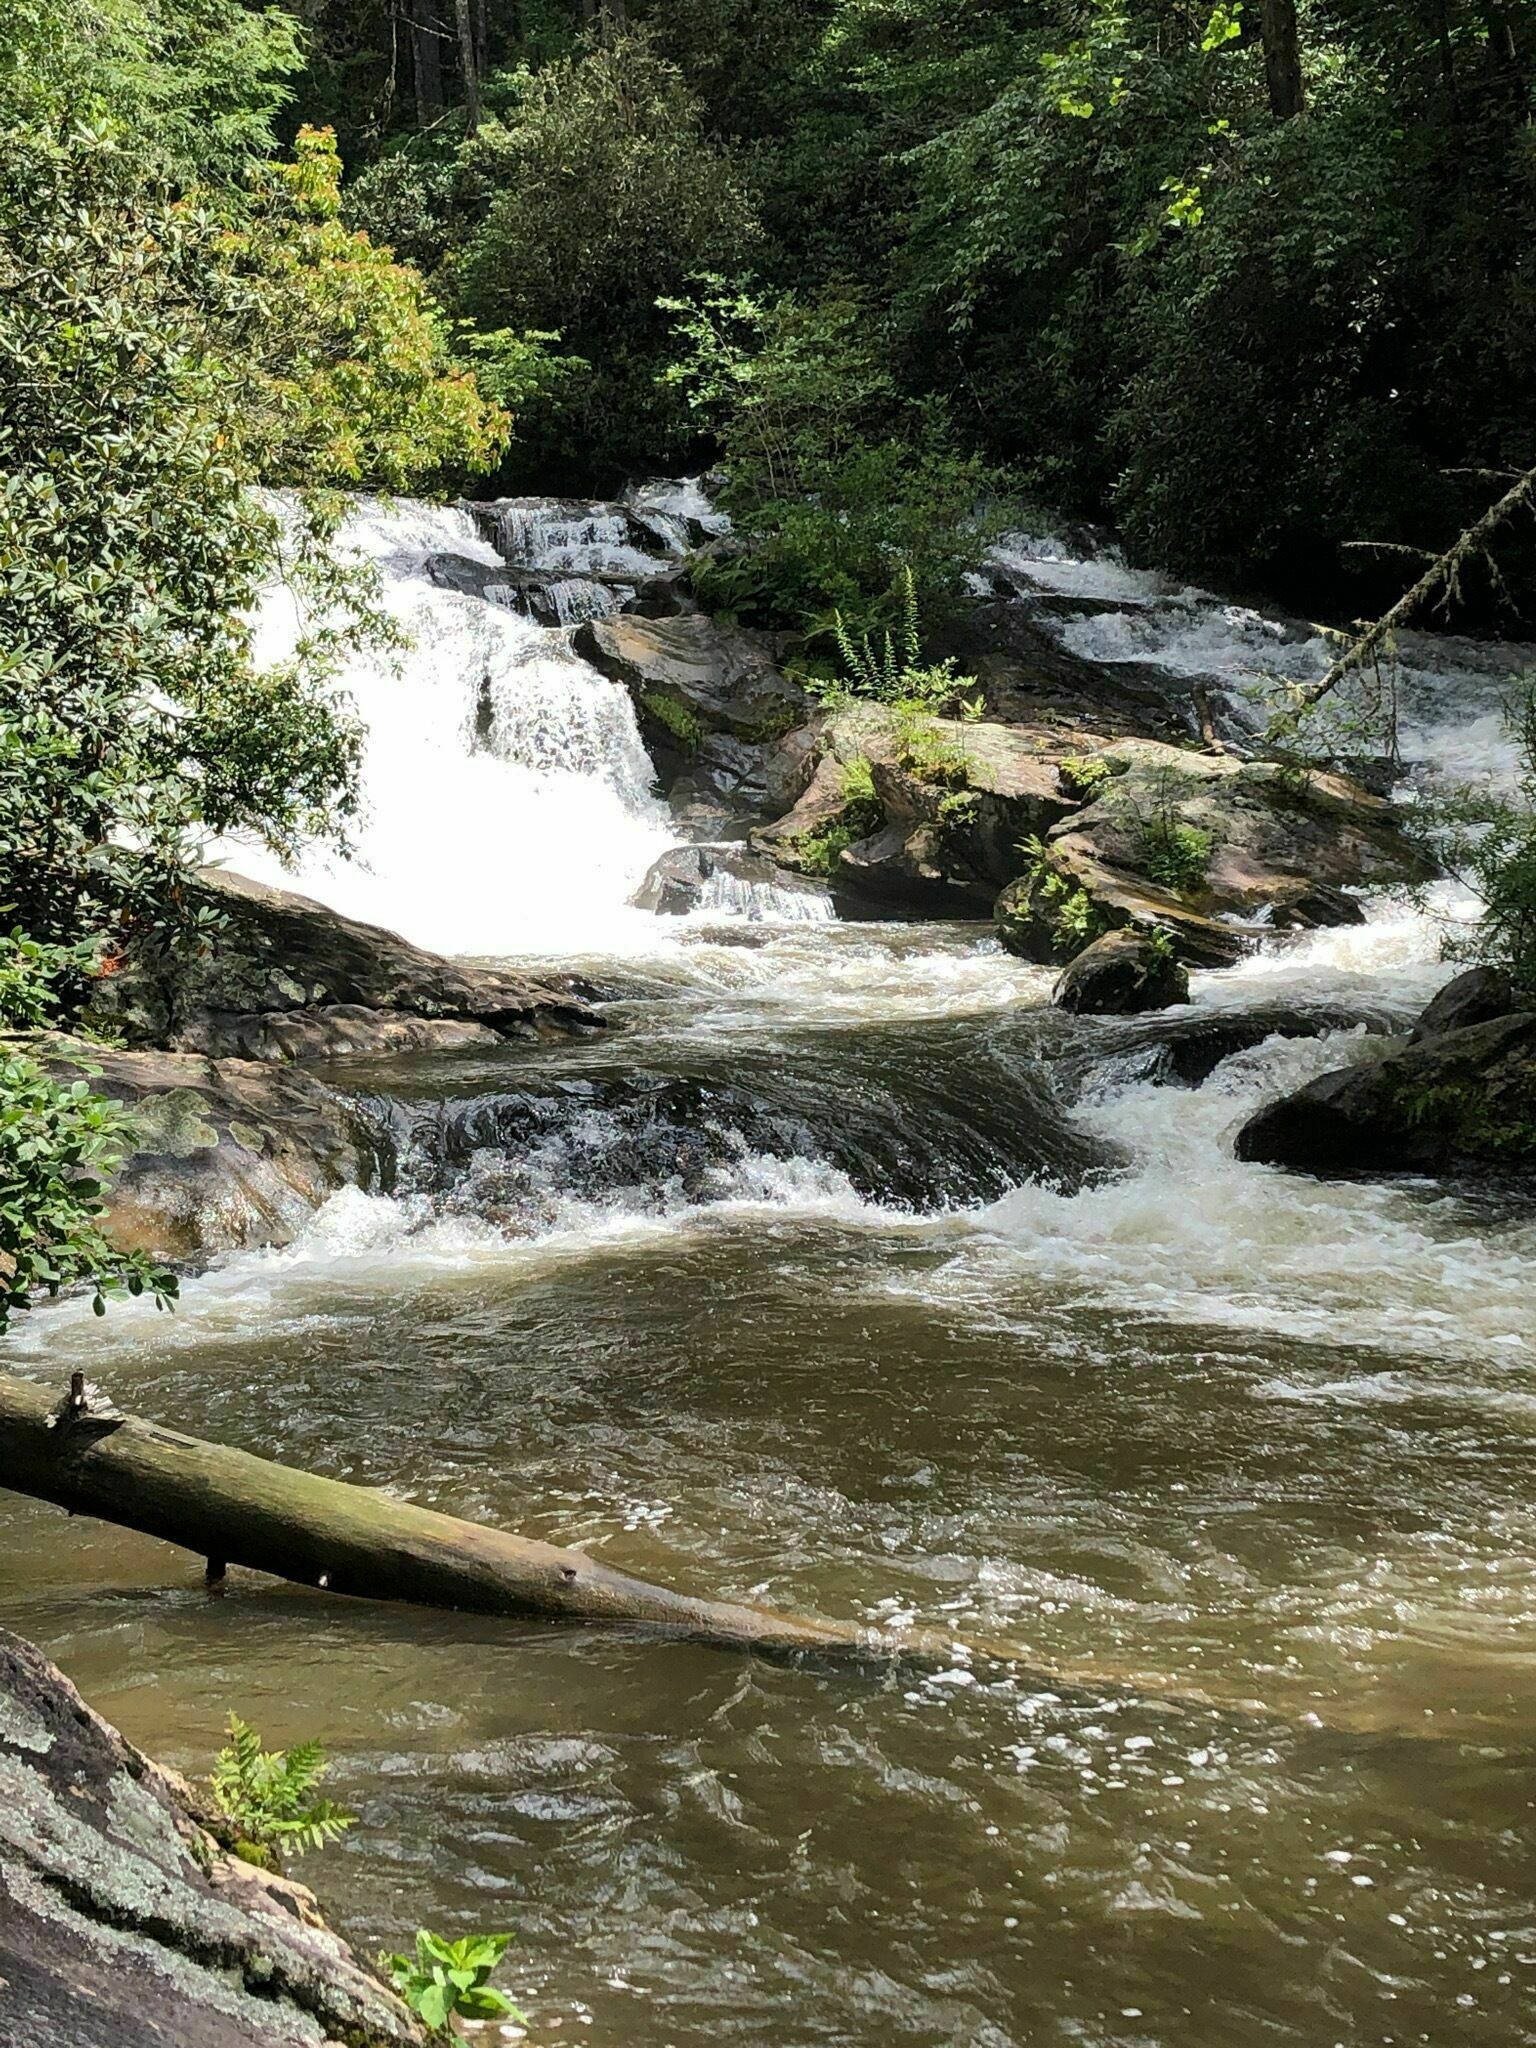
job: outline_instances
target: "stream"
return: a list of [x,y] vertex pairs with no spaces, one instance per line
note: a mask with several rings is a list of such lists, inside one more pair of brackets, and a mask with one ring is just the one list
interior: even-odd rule
[[[1190,1009],[1159,1018],[1073,1019],[1049,1007],[1052,972],[1006,956],[983,926],[842,923],[747,889],[683,920],[630,910],[626,898],[676,833],[652,784],[628,697],[506,596],[445,586],[443,554],[492,573],[505,558],[461,510],[364,508],[354,528],[416,644],[397,673],[359,665],[371,811],[355,859],[284,876],[247,849],[234,862],[444,949],[571,968],[595,983],[613,1029],[578,1043],[351,1061],[321,1071],[367,1107],[396,1162],[387,1189],[337,1194],[291,1247],[231,1258],[188,1286],[175,1316],[65,1302],[7,1340],[14,1369],[55,1378],[83,1363],[120,1403],[171,1425],[565,1544],[685,1590],[1019,1646],[1020,1667],[883,1678],[776,1667],[620,1630],[566,1630],[334,1601],[238,1572],[211,1598],[195,1561],[154,1542],[0,1496],[0,1619],[41,1645],[135,1743],[203,1774],[233,1708],[276,1744],[319,1738],[357,1829],[301,1868],[344,1933],[369,1950],[429,1927],[518,1929],[503,1975],[540,2044],[1168,2048],[1434,2042],[1508,2048],[1536,2039],[1536,1218],[1490,1186],[1314,1181],[1235,1161],[1232,1134],[1258,1105],[1404,1026],[1445,978],[1439,918],[1466,914],[1447,886],[1428,905],[1372,899],[1365,924],[1272,944],[1235,969],[1195,977]],[[1319,673],[1320,639],[1048,538],[1017,538],[995,567],[1079,654],[1221,687],[1236,722],[1259,672]],[[1412,769],[1506,776],[1497,691],[1533,651],[1423,642],[1405,650],[1403,755]],[[564,619],[592,601],[591,563],[644,578],[630,535],[548,517],[515,528]],[[1316,1031],[1242,1046],[1191,1087],[1171,1067],[1170,1039],[1253,1013]],[[679,508],[658,491],[645,510],[663,563]]]

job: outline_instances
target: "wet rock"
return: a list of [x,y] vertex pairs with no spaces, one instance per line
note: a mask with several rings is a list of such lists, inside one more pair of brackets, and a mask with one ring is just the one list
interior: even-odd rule
[[0,1630],[0,2041],[76,2048],[316,2048],[341,2041],[419,2048],[425,2039],[405,2008],[322,1922],[304,1887],[265,1876],[225,1852],[196,1815],[191,1789],[148,1759],[87,1707],[66,1677],[29,1643]]
[[822,877],[855,908],[869,906],[890,915],[981,914],[990,908],[1000,883],[1021,871],[1023,842],[1050,829],[1074,808],[1057,775],[1063,740],[1052,730],[933,718],[901,720],[879,706],[853,705],[821,722],[807,757],[815,766],[803,794],[787,815],[751,834],[752,844],[781,864]]
[[1510,978],[1503,970],[1488,965],[1470,969],[1452,979],[1429,1003],[1418,1019],[1410,1036],[1410,1044],[1442,1032],[1456,1030],[1511,1013],[1518,1007]]
[[345,1184],[375,1184],[383,1166],[376,1132],[348,1100],[313,1077],[288,1066],[156,1051],[111,1050],[79,1047],[97,1091],[133,1110],[137,1144],[109,1185],[109,1230],[117,1242],[178,1266],[198,1266],[222,1251],[288,1243],[320,1203]]
[[1027,873],[1003,892],[996,907],[999,935],[1007,948],[1031,959],[1066,958],[1107,928],[1164,926],[1187,962],[1210,966],[1230,964],[1265,931],[1362,921],[1363,913],[1353,891],[1370,885],[1423,880],[1431,871],[1423,852],[1406,837],[1398,810],[1339,775],[1186,750],[1146,740],[1123,740],[1072,764],[1070,781],[1088,800],[1054,828]]
[[767,858],[730,846],[691,845],[670,849],[653,864],[632,901],[638,908],[666,915],[685,915],[708,907],[760,915],[793,916],[802,904],[807,916],[819,916],[826,892],[804,877],[779,868]]
[[804,691],[778,670],[775,646],[767,637],[699,615],[662,619],[625,616],[588,621],[576,634],[575,647],[596,668],[632,691],[647,740],[690,756],[711,733],[758,745],[777,740],[805,720],[809,707]]
[[573,994],[503,969],[482,968],[423,951],[393,933],[345,917],[320,904],[222,870],[204,869],[197,880],[198,903],[218,919],[201,942],[169,948],[153,936],[138,941],[117,970],[93,989],[89,1021],[110,1026],[133,1043],[209,1054],[288,1058],[342,1050],[384,1049],[400,1018],[470,1025],[500,1037],[532,1038],[598,1022],[591,1010]]
[[1077,1014],[1123,1015],[1181,1005],[1189,1001],[1189,976],[1168,945],[1128,928],[1104,934],[1076,956],[1058,981],[1052,998],[1059,1007]]
[[1421,1037],[1372,1063],[1330,1072],[1256,1114],[1238,1134],[1238,1158],[1320,1174],[1343,1172],[1438,1172],[1474,1168],[1536,1173],[1536,1012],[1524,1010]]

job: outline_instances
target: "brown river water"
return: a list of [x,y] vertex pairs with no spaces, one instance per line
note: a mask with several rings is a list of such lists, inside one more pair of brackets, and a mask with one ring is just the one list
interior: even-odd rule
[[[607,990],[613,1031],[576,1045],[337,1067],[393,1162],[377,1189],[337,1195],[291,1248],[229,1259],[189,1285],[176,1315],[64,1303],[7,1340],[7,1366],[55,1384],[82,1365],[124,1406],[206,1436],[568,1544],[678,1588],[1014,1647],[1020,1661],[890,1677],[778,1666],[621,1630],[557,1630],[326,1599],[236,1571],[214,1597],[187,1555],[0,1494],[0,1621],[42,1644],[128,1737],[190,1773],[206,1772],[232,1709],[278,1744],[320,1738],[356,1830],[300,1867],[342,1930],[368,1949],[438,1930],[517,1929],[502,1980],[530,2014],[532,2042],[611,2048],[1317,2048],[1536,2041],[1536,1216],[1498,1188],[1310,1181],[1235,1162],[1231,1137],[1253,1108],[1405,1022],[1447,973],[1425,909],[1373,902],[1368,925],[1282,945],[1196,985],[1190,1011],[1111,1024],[1052,1011],[1049,972],[1008,960],[979,929],[773,923],[806,903],[717,903],[733,924],[641,918],[624,901],[676,830],[655,798],[628,697],[506,606],[438,587],[435,554],[499,561],[462,511],[361,507],[358,527],[415,647],[403,671],[351,677],[370,727],[360,859],[298,878],[327,901],[456,951],[571,956]],[[1041,540],[1001,558],[1080,656],[1174,678],[1246,678],[1320,673],[1329,649],[1300,629]],[[1405,756],[1458,775],[1508,776],[1508,749],[1474,649],[1431,654]],[[1172,1084],[1169,1037],[1255,1007],[1346,1030],[1235,1050],[1197,1088]],[[526,517],[528,558],[576,569],[625,542],[623,522]]]
[[[1536,1222],[1486,1189],[1315,1183],[1235,1163],[1230,1132],[1265,1095],[1368,1048],[1360,1037],[1270,1042],[1227,1059],[1199,1089],[1158,1084],[1158,1023],[1077,1023],[1041,1007],[1050,981],[967,930],[809,927],[753,949],[696,941],[629,975],[612,1035],[584,1046],[334,1070],[394,1130],[395,1192],[339,1196],[290,1250],[236,1258],[189,1287],[179,1313],[48,1311],[12,1347],[15,1367],[53,1380],[83,1362],[120,1402],[171,1424],[568,1544],[686,1589],[1019,1645],[1026,1665],[892,1678],[782,1667],[621,1631],[570,1631],[331,1601],[235,1572],[221,1598],[204,1592],[197,1562],[160,1545],[13,1500],[0,1507],[0,1619],[41,1643],[129,1737],[187,1771],[205,1771],[232,1707],[277,1743],[319,1737],[359,1827],[302,1867],[345,1932],[371,1949],[426,1925],[518,1929],[506,1976],[539,2041],[693,2048],[709,2043],[970,2044],[1519,2043],[1536,2039],[1536,1289]],[[1378,1023],[1407,1014],[1443,970],[1413,964],[1410,924],[1387,921],[1198,987],[1196,1012],[1346,1002]]]

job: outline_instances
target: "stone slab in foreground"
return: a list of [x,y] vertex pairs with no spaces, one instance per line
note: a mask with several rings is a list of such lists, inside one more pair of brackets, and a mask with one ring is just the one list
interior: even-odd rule
[[336,1935],[317,1923],[309,1893],[226,1856],[190,1812],[189,1788],[136,1750],[87,1706],[65,1676],[31,1645],[0,1630],[0,2048],[319,2048],[331,2042],[362,2048],[423,2042],[408,2012]]

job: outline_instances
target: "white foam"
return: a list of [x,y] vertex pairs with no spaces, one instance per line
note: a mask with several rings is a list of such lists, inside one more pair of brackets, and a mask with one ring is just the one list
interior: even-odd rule
[[[399,665],[375,656],[354,660],[342,677],[368,727],[362,781],[366,811],[351,859],[312,849],[292,866],[239,841],[215,849],[239,871],[301,890],[352,916],[379,923],[437,950],[487,954],[563,952],[601,944],[606,931],[634,922],[626,904],[646,869],[673,838],[626,691],[571,654],[562,641],[500,604],[436,587],[426,573],[429,557],[445,552],[500,565],[466,513],[448,508],[363,502],[345,525],[342,544],[380,566],[385,608],[411,638]],[[293,604],[275,592],[259,620],[258,652],[276,660],[293,645]]]

